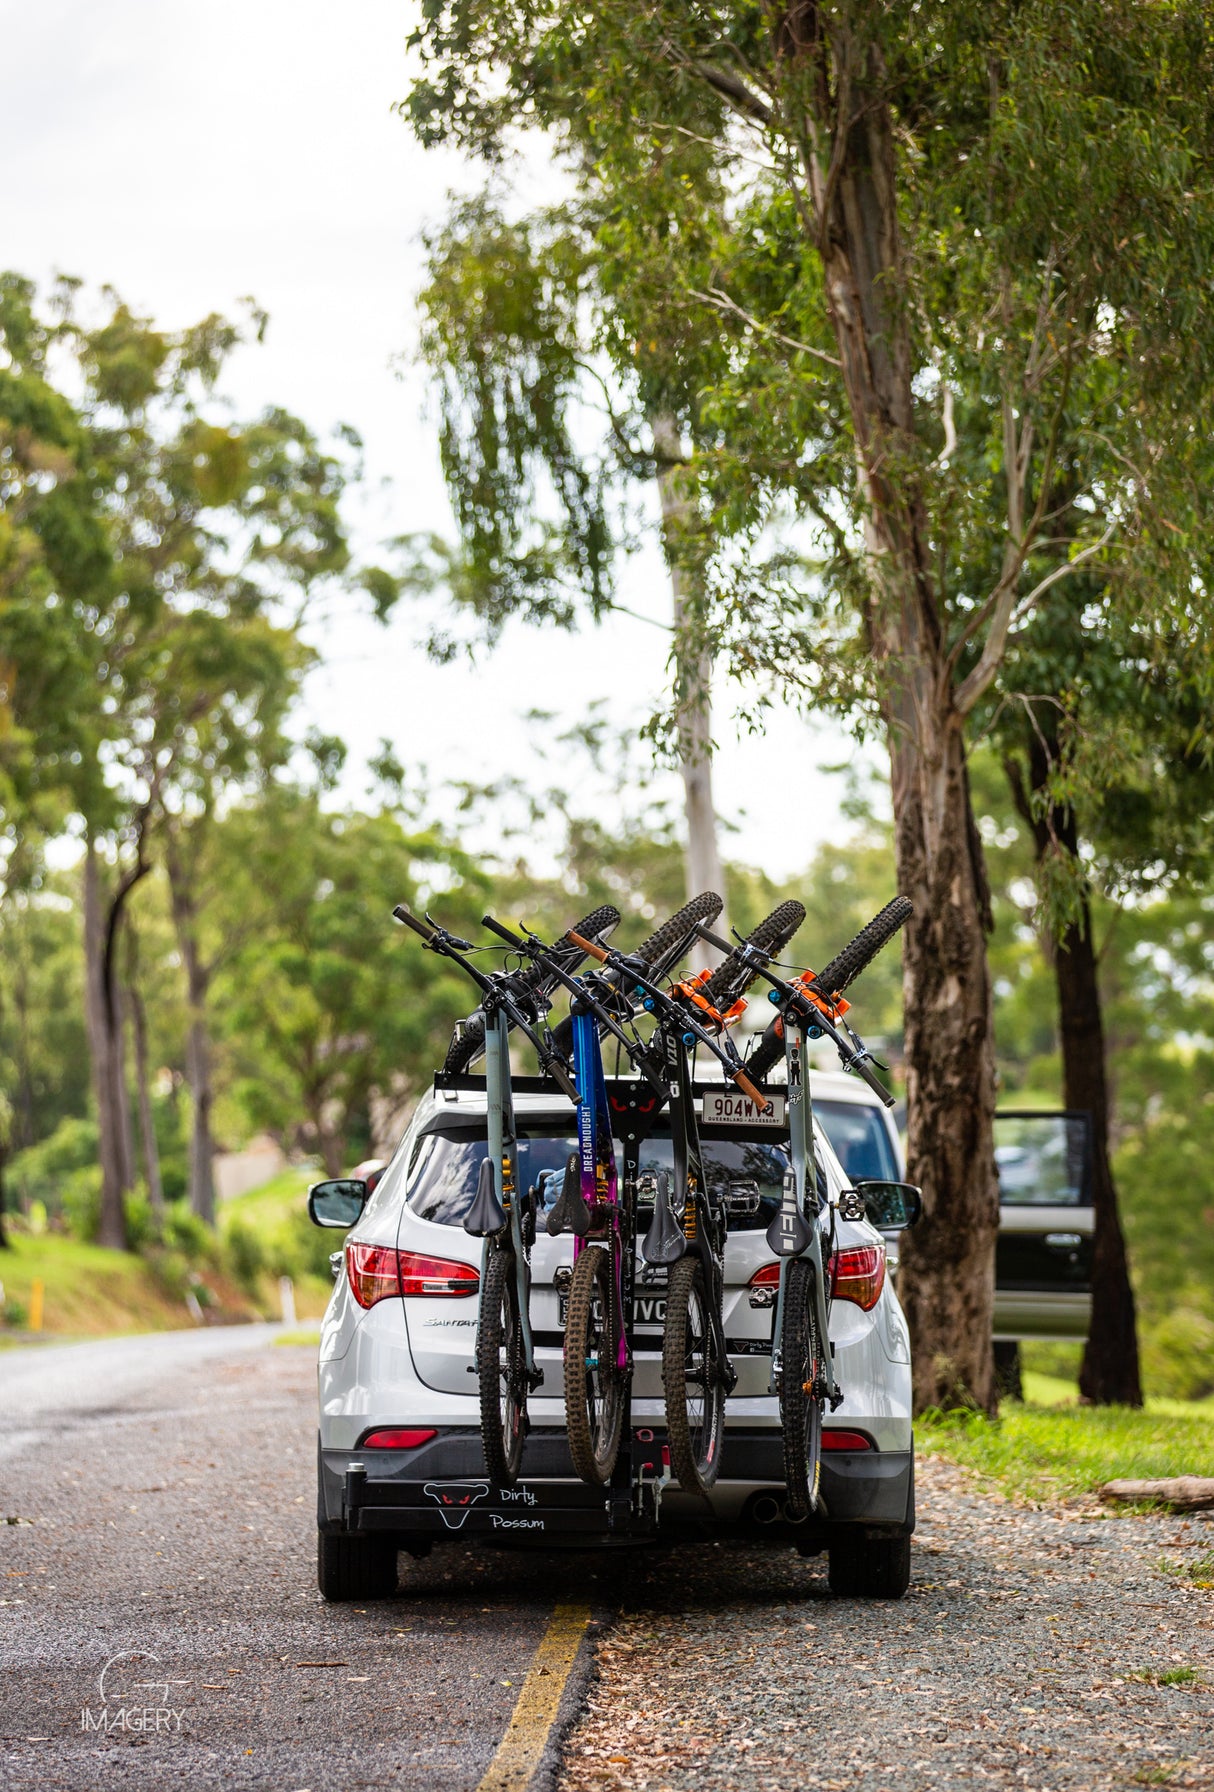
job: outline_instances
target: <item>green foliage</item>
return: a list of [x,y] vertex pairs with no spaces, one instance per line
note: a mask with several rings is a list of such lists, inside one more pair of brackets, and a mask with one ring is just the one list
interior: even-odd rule
[[1050,1409],[1009,1404],[997,1422],[976,1414],[928,1415],[916,1423],[917,1446],[929,1453],[939,1453],[1014,1493],[1042,1500],[1093,1491],[1109,1480],[1123,1478],[1165,1478],[1203,1472],[1214,1450],[1214,1407],[1193,1408],[1186,1418],[1127,1408]]
[[229,1263],[238,1282],[250,1293],[255,1293],[261,1275],[266,1266],[265,1250],[262,1239],[256,1229],[235,1217],[224,1227],[224,1239]]
[[1210,1289],[1194,1283],[1177,1295],[1176,1306],[1143,1328],[1143,1363],[1145,1380],[1152,1393],[1187,1400],[1200,1400],[1214,1393],[1214,1318],[1209,1317]]
[[429,280],[421,296],[421,352],[436,375],[440,409],[440,451],[460,530],[462,558],[442,569],[453,595],[475,613],[491,640],[512,615],[569,626],[581,591],[595,615],[610,601],[612,539],[606,509],[605,470],[577,446],[577,392],[586,368],[582,315],[592,284],[591,246],[559,211],[510,224],[486,195],[459,203],[442,232],[427,238]]
[[70,1117],[62,1120],[52,1133],[38,1143],[15,1155],[7,1167],[7,1178],[11,1189],[27,1201],[42,1200],[50,1212],[61,1211],[65,1181],[74,1173],[94,1167],[97,1161],[98,1135],[96,1123],[88,1118]]
[[179,1199],[166,1204],[164,1236],[166,1244],[193,1262],[214,1260],[216,1247],[213,1233],[199,1217],[193,1213],[185,1200]]

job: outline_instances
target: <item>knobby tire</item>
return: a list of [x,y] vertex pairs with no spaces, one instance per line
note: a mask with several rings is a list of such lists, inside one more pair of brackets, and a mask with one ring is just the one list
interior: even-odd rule
[[662,1359],[662,1375],[672,1472],[682,1488],[690,1493],[705,1492],[716,1482],[721,1466],[726,1392],[714,1344],[703,1265],[697,1255],[682,1257],[671,1269],[668,1283]]
[[583,1481],[596,1488],[608,1485],[618,1456],[623,1425],[624,1403],[623,1375],[617,1366],[616,1307],[610,1250],[598,1243],[583,1248],[573,1268],[564,1341],[564,1395],[567,1432],[574,1468]]
[[820,1388],[823,1363],[816,1304],[814,1263],[806,1259],[796,1259],[790,1266],[783,1311],[781,1388],[779,1396],[788,1502],[793,1515],[801,1518],[816,1509],[820,1474],[823,1404]]
[[487,1472],[493,1485],[505,1487],[514,1486],[519,1473],[526,1430],[526,1375],[513,1252],[491,1248],[487,1253],[481,1289],[476,1346],[476,1363],[480,1403],[481,1436]]
[[[656,981],[688,951],[696,935],[695,930],[700,923],[709,924],[717,918],[723,906],[721,897],[712,892],[704,892],[680,909],[630,954],[644,962],[651,978]],[[567,1058],[571,1055],[573,1031],[571,1018],[565,1017],[553,1031],[554,1046]],[[631,1003],[624,1005],[621,1012],[628,1013]],[[607,973],[613,982],[615,973]]]
[[[732,951],[715,970],[700,992],[712,1007],[723,1013],[745,993],[757,973],[744,962],[743,949],[740,945]],[[795,899],[782,903],[751,932],[745,943],[774,956],[790,941],[805,919],[805,907]]]
[[[906,897],[896,897],[865,926],[816,977],[809,988],[825,997],[840,994],[853,982],[914,913],[912,905]],[[774,1023],[766,1029],[746,1064],[749,1074],[756,1079],[762,1078],[784,1055],[782,1030]]]

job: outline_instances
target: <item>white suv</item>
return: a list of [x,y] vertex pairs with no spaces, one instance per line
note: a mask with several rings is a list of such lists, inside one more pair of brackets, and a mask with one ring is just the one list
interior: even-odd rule
[[[462,1226],[486,1151],[484,1089],[439,1087],[426,1095],[369,1200],[360,1183],[319,1184],[309,1203],[317,1223],[350,1224],[320,1345],[319,1580],[326,1598],[369,1598],[395,1589],[397,1550],[425,1556],[435,1543],[606,1543],[636,1535],[635,1518],[575,1478],[564,1430],[561,1271],[572,1264],[573,1237],[549,1238],[541,1222],[533,1251],[531,1317],[544,1384],[529,1400],[530,1427],[518,1486],[496,1489],[484,1472],[473,1361],[481,1246]],[[726,1254],[725,1329],[738,1383],[726,1407],[726,1437],[720,1477],[705,1502],[671,1484],[659,1492],[654,1526],[661,1534],[780,1539],[806,1555],[828,1550],[832,1588],[844,1594],[898,1597],[906,1588],[915,1518],[909,1344],[906,1324],[886,1269],[886,1237],[865,1221],[837,1220],[831,1335],[843,1404],[826,1418],[819,1512],[797,1523],[787,1514],[778,1403],[768,1390],[772,1312],[778,1267],[764,1233],[779,1204],[787,1155],[783,1133],[750,1113],[735,1121],[701,1124],[706,1166],[723,1183],[730,1216]],[[659,1366],[666,1275],[637,1262],[631,1446],[633,1482],[661,1481],[664,1422]],[[522,1078],[515,1099],[521,1187],[563,1164],[575,1144],[574,1108],[563,1096],[526,1089]],[[819,1123],[820,1188],[833,1202],[850,1183]],[[671,1141],[660,1125],[644,1149],[642,1169],[670,1168]]]

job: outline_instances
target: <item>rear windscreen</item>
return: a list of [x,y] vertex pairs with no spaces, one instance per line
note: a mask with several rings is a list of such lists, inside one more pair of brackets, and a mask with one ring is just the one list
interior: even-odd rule
[[1081,1113],[996,1115],[994,1124],[996,1161],[1002,1205],[1080,1206],[1088,1202],[1090,1148],[1087,1116]]
[[[485,1139],[458,1125],[426,1132],[417,1139],[407,1171],[409,1208],[424,1220],[450,1225],[461,1224],[475,1194],[480,1164],[488,1154]],[[725,1200],[731,1231],[764,1229],[778,1210],[789,1157],[784,1145],[764,1140],[702,1140],[705,1171],[711,1187]],[[518,1156],[520,1185],[525,1189],[539,1182],[543,1171],[561,1171],[577,1144],[575,1136],[565,1131],[547,1131],[533,1126],[519,1129]],[[673,1170],[671,1139],[655,1135],[641,1149],[641,1178]],[[546,1185],[549,1198],[541,1213],[554,1202],[560,1191],[559,1177]]]

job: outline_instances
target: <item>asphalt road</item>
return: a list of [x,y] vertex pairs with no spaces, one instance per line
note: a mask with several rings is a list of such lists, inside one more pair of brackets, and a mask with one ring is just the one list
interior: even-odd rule
[[[911,1592],[901,1604],[833,1600],[821,1561],[802,1561],[787,1549],[702,1548],[612,1556],[437,1549],[425,1564],[402,1557],[401,1591],[365,1608],[324,1606],[315,1588],[314,1350],[273,1344],[273,1327],[249,1327],[0,1354],[0,1674],[0,1792],[257,1788],[259,1792],[336,1792],[367,1785],[473,1792],[491,1762],[556,1602],[588,1604],[598,1615],[563,1697],[561,1792],[751,1792],[816,1787],[875,1792],[1120,1788],[1214,1788],[1214,1594],[1170,1570],[1214,1548],[1211,1519],[1112,1518],[1079,1502],[1042,1512],[979,1496],[943,1463],[919,1464],[920,1523]],[[101,1711],[151,1711],[151,1729],[96,1728]],[[558,1770],[552,1749],[530,1792],[546,1792]]]
[[[362,1608],[324,1606],[315,1585],[315,1348],[273,1345],[271,1327],[244,1327],[0,1353],[0,1653],[0,1788],[8,1792],[248,1788],[318,1792],[368,1786],[474,1789],[490,1763],[557,1598],[606,1609],[613,1565],[596,1558],[438,1551],[424,1564],[408,1564],[398,1597]],[[151,1712],[148,1731],[96,1728],[103,1712]],[[584,1677],[574,1674],[562,1715],[576,1715]]]

